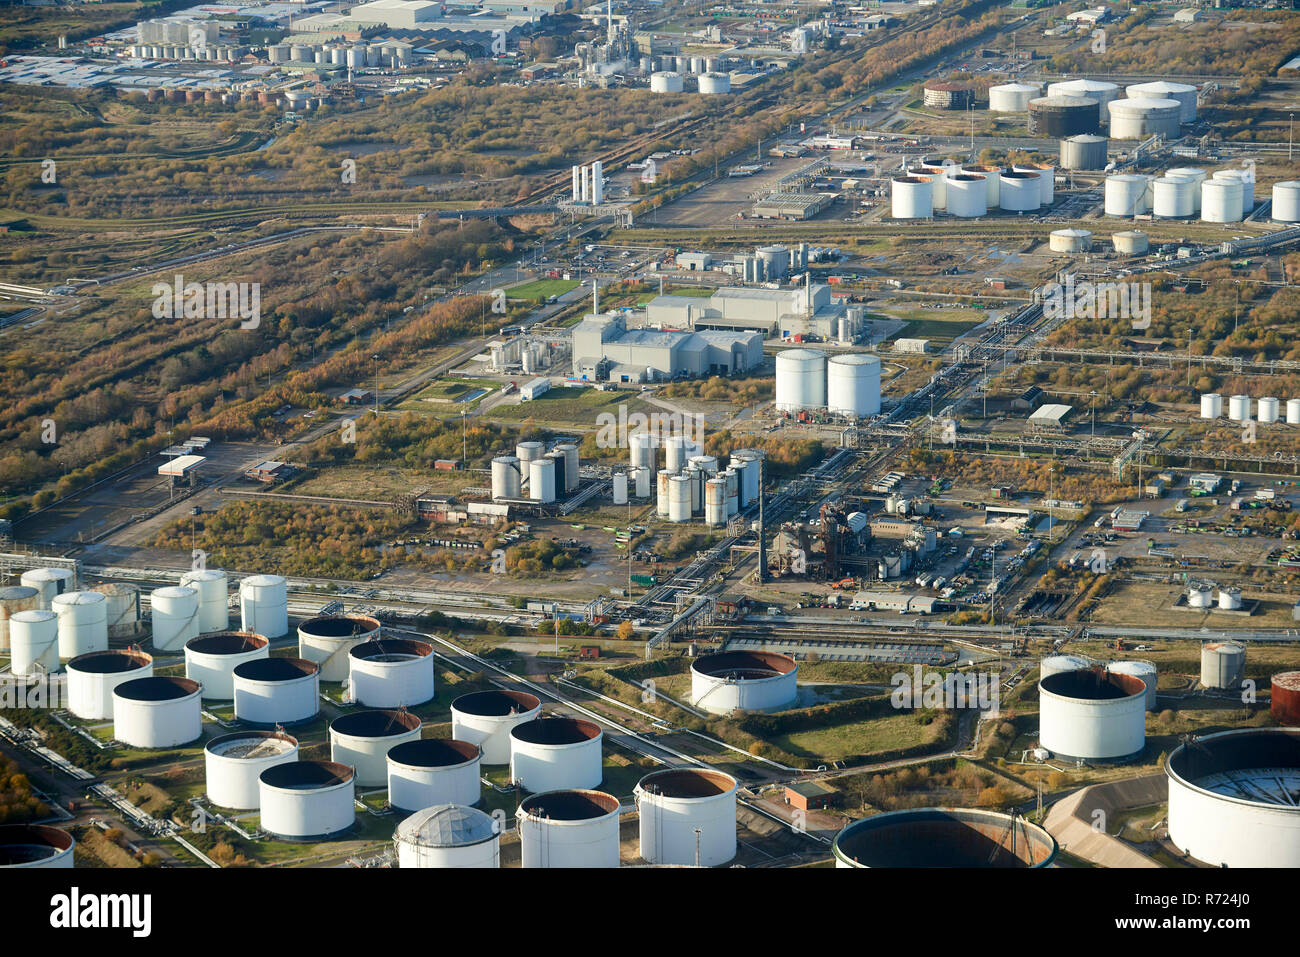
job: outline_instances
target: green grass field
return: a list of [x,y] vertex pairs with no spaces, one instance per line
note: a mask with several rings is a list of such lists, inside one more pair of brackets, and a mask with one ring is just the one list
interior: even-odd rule
[[598,428],[596,417],[604,411],[617,416],[620,401],[627,404],[629,416],[636,411],[652,411],[648,404],[636,399],[629,400],[626,391],[601,391],[593,388],[557,387],[530,401],[498,406],[485,413],[487,417],[515,422],[531,419],[552,424],[570,424],[589,429]]
[[558,296],[568,292],[580,285],[579,281],[556,279],[537,280],[509,288],[507,292],[507,298],[541,303],[551,296]]

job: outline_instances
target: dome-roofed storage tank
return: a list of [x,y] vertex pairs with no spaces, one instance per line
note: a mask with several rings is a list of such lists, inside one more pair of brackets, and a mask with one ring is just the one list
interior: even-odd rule
[[726,651],[698,657],[691,662],[692,705],[712,714],[727,714],[733,711],[767,711],[783,709],[793,703],[797,695],[797,665],[794,659],[782,654],[758,651]]
[[1203,221],[1225,223],[1242,220],[1243,184],[1240,180],[1208,179],[1201,184],[1201,217]]
[[433,699],[435,692],[435,681],[433,647],[430,643],[412,639],[381,638],[355,645],[349,650],[350,666],[349,686],[352,697],[361,705],[372,708],[414,707]]
[[521,863],[523,868],[615,868],[619,866],[620,802],[616,797],[596,790],[570,789],[544,792],[527,797],[515,812],[521,847]]
[[1218,607],[1222,610],[1239,610],[1242,606],[1241,589],[1233,587],[1220,588],[1218,599]]
[[202,735],[201,688],[198,682],[179,677],[151,676],[129,680],[117,685],[113,691],[113,737],[129,747],[149,749],[173,747],[197,740]]
[[1155,81],[1130,85],[1125,90],[1127,97],[1133,99],[1165,99],[1177,101],[1180,105],[1180,123],[1193,123],[1197,117],[1197,88],[1191,85],[1167,81]]
[[1199,185],[1191,177],[1167,176],[1154,180],[1153,187],[1153,215],[1163,218],[1189,218],[1195,214],[1194,196],[1199,190]]
[[641,779],[633,792],[639,811],[640,857],[649,864],[714,867],[729,863],[736,855],[736,806],[737,784],[736,779],[719,771],[695,769],[671,769],[652,772]]
[[1080,253],[1090,251],[1093,245],[1092,234],[1089,230],[1071,228],[1052,231],[1049,235],[1049,249],[1054,252],[1073,253]]
[[1155,134],[1170,139],[1176,139],[1180,134],[1180,117],[1182,106],[1178,101],[1164,98],[1131,98],[1111,101],[1107,106],[1110,118],[1110,138],[1122,140],[1145,139]]
[[545,446],[542,442],[532,440],[518,443],[516,447],[515,456],[521,464],[525,466],[533,461],[543,459],[545,452]]
[[106,650],[91,652],[71,659],[66,665],[68,710],[77,717],[87,720],[109,720],[113,718],[114,691],[117,686],[128,681],[153,676],[152,656],[133,648],[131,650]]
[[1244,645],[1234,642],[1215,641],[1205,643],[1201,649],[1201,683],[1206,689],[1219,690],[1235,690],[1239,688],[1245,675],[1245,662],[1246,650]]
[[1049,84],[1046,91],[1048,97],[1070,97],[1091,99],[1097,102],[1097,118],[1099,123],[1104,123],[1108,120],[1107,104],[1120,97],[1120,90],[1117,84],[1107,81],[1092,80],[1085,78],[1054,82]]
[[985,177],[979,174],[967,173],[959,173],[948,178],[946,186],[947,194],[947,210],[950,215],[962,218],[971,218],[985,216],[988,210],[988,189]]
[[499,825],[492,817],[474,808],[448,804],[426,808],[404,819],[393,834],[399,868],[499,868]]
[[389,802],[393,807],[410,812],[426,807],[445,804],[474,805],[481,800],[480,770],[482,751],[478,746],[465,741],[425,738],[403,742],[388,749],[386,756]]
[[351,828],[355,822],[355,777],[352,767],[326,761],[292,761],[271,766],[262,770],[259,776],[259,798],[260,822],[263,829],[280,839],[291,841],[315,841],[333,837]]
[[684,91],[684,83],[682,75],[678,73],[665,71],[653,73],[650,79],[650,88],[652,92],[661,93],[679,93]]
[[534,793],[575,788],[584,789],[597,787],[603,778],[602,731],[594,722],[566,717],[541,717],[515,726],[510,730],[511,748],[511,780]]
[[1200,417],[1203,419],[1216,419],[1222,416],[1223,410],[1222,395],[1214,393],[1209,393],[1200,395]]
[[369,710],[344,714],[332,721],[329,727],[331,760],[353,767],[356,772],[356,785],[364,787],[385,787],[388,780],[387,751],[396,745],[419,740],[422,732],[422,723],[418,717],[404,710]]
[[1149,238],[1147,233],[1140,231],[1130,230],[1117,232],[1112,235],[1112,244],[1116,253],[1122,255],[1130,256],[1147,254],[1149,247]]
[[9,620],[12,615],[21,611],[40,609],[40,594],[37,589],[29,586],[2,586],[0,590],[0,652],[7,651],[9,647]]
[[241,581],[239,590],[241,614],[241,630],[263,635],[272,641],[289,633],[287,609],[287,582],[281,575],[254,575]]
[[1028,110],[1030,101],[1040,96],[1042,91],[1041,85],[1036,83],[1013,82],[991,86],[988,90],[990,112],[1022,113]]
[[1098,134],[1080,134],[1059,140],[1060,165],[1063,170],[1103,170],[1107,164],[1108,137]]
[[505,765],[511,762],[511,744],[510,731],[514,726],[534,720],[541,712],[540,698],[526,692],[502,690],[490,690],[461,695],[451,702],[452,737],[478,745],[483,751],[482,761],[486,765]]
[[1050,675],[1070,671],[1083,670],[1093,667],[1093,661],[1085,656],[1070,654],[1060,654],[1044,657],[1040,665],[1040,679]]
[[44,610],[49,610],[53,599],[56,595],[75,590],[76,584],[75,573],[69,568],[37,568],[21,573],[19,585],[37,589],[40,597],[39,607]]
[[121,583],[108,583],[94,586],[90,590],[100,592],[106,596],[107,604],[107,621],[109,638],[134,638],[139,634],[140,614],[140,591],[136,585]]
[[961,171],[965,173],[984,176],[987,194],[986,201],[986,209],[994,209],[999,208],[1000,200],[1000,174],[1004,171],[1001,167],[983,164],[968,164],[961,167]]
[[1272,199],[1271,217],[1274,221],[1291,223],[1300,222],[1300,181],[1284,181],[1273,184],[1271,195]]
[[1300,727],[1300,671],[1290,671],[1276,674],[1271,677],[1270,712],[1274,721],[1285,727]]
[[1038,173],[1022,172],[1013,170],[1000,174],[1000,208],[1006,211],[1019,212],[1038,210],[1040,204],[1041,190]]
[[165,586],[153,590],[150,595],[152,638],[152,645],[156,652],[179,651],[189,639],[199,636],[199,602],[197,590],[191,587]]
[[707,95],[725,94],[731,92],[730,75],[725,73],[701,73],[697,79],[697,84],[699,93]]
[[57,618],[54,612],[43,609],[31,609],[13,613],[9,621],[10,655],[10,673],[16,676],[34,676],[57,672],[60,668]]
[[1081,670],[1064,671],[1041,678],[1038,686],[1040,702],[1040,741],[1042,747],[1065,760],[1102,761],[1108,762],[1129,760],[1140,754],[1145,746],[1145,723],[1146,689],[1144,680],[1130,675],[1109,672],[1103,667]]
[[296,658],[271,657],[243,662],[233,669],[234,710],[238,720],[261,725],[291,724],[311,720],[319,712],[319,666],[313,662]]
[[107,609],[107,599],[102,593],[90,591],[73,591],[57,595],[52,599],[51,608],[57,618],[59,651],[60,658],[66,660],[95,651],[108,650]]
[[1097,133],[1099,129],[1100,103],[1096,98],[1063,95],[1036,98],[1030,101],[1028,111],[1028,132],[1030,136],[1047,137],[1059,139],[1080,134]]
[[199,606],[199,634],[223,632],[229,628],[229,604],[228,579],[225,571],[216,569],[202,569],[189,572],[182,576],[179,585],[193,588],[198,592]]
[[321,681],[344,682],[349,677],[350,667],[349,651],[357,645],[380,637],[382,630],[380,622],[375,618],[364,615],[351,614],[320,616],[302,622],[298,629],[299,657],[320,664]]
[[1130,675],[1140,678],[1146,684],[1145,705],[1146,711],[1155,711],[1157,707],[1157,694],[1158,672],[1157,666],[1153,662],[1145,660],[1127,660],[1112,662],[1106,666],[1109,671],[1116,673]]
[[838,868],[1044,868],[1052,865],[1059,845],[1048,831],[1021,816],[983,809],[921,808],[884,813],[852,822],[838,833],[831,847]]
[[1241,217],[1244,218],[1252,213],[1254,208],[1254,174],[1252,169],[1227,169],[1215,171],[1210,180],[1241,184]]
[[493,499],[506,498],[516,499],[520,498],[522,486],[522,478],[519,459],[514,456],[496,456],[491,463],[491,490]]
[[203,687],[203,698],[211,700],[232,700],[234,696],[233,674],[236,667],[244,662],[270,657],[268,640],[264,636],[242,632],[222,632],[191,638],[185,645],[185,660],[186,676],[201,683]]
[[246,730],[218,736],[212,739],[205,745],[205,791],[210,802],[218,807],[239,810],[256,810],[260,803],[260,775],[266,768],[298,761],[299,746],[296,738],[279,731],[256,731]]
[[826,355],[823,351],[811,349],[789,349],[778,353],[775,360],[775,406],[780,411],[793,412],[826,408]]
[[35,868],[73,868],[75,841],[71,834],[61,829],[45,825],[24,824],[0,825],[0,869]]
[[1104,213],[1108,216],[1130,217],[1148,212],[1147,193],[1150,177],[1140,174],[1115,174],[1106,177],[1104,188]]
[[891,181],[891,216],[896,219],[917,219],[932,218],[936,206],[934,199],[934,182],[932,177],[924,175],[895,176]]
[[1229,420],[1237,422],[1246,422],[1250,421],[1250,396],[1238,394],[1230,397],[1229,402]]
[[1300,868],[1300,806],[1295,798],[1300,791],[1300,730],[1288,728],[1250,729],[1217,732],[1198,737],[1175,748],[1167,758],[1169,840],[1179,849],[1202,863],[1215,867],[1248,868]]
[[[830,357],[827,364],[827,408],[832,413],[860,418],[879,414],[881,406],[881,364],[878,356],[862,353],[850,353]],[[756,480],[758,467],[754,467]],[[752,498],[757,499],[756,490]]]
[[557,496],[557,474],[554,459],[542,457],[529,463],[529,499],[544,503],[550,503],[555,501]]

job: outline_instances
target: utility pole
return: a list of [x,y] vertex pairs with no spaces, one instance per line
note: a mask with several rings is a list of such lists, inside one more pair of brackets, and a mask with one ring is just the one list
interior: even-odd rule
[[378,419],[379,413],[379,384],[377,368],[377,364],[379,357],[376,353],[372,357],[372,368],[374,373],[375,391],[375,414]]

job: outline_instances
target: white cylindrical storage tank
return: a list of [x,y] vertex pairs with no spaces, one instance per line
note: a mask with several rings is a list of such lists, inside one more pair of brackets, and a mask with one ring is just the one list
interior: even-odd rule
[[881,364],[878,356],[859,353],[832,356],[827,362],[827,407],[830,412],[859,418],[879,414],[881,406]]
[[1178,101],[1164,98],[1135,98],[1114,100],[1106,105],[1110,119],[1110,134],[1113,139],[1144,139],[1159,134],[1167,139],[1176,139],[1180,134],[1180,117],[1182,106]]
[[1051,868],[1060,849],[1056,839],[1044,828],[1027,822],[1020,814],[983,809],[926,807],[882,813],[853,821],[839,831],[831,845],[836,869],[871,868],[1035,868]]
[[1197,609],[1209,609],[1213,603],[1213,589],[1209,584],[1193,582],[1188,588],[1187,601],[1189,607]]
[[649,498],[651,491],[651,482],[653,471],[649,468],[634,468],[635,488],[635,492],[638,498]]
[[103,594],[96,592],[78,592],[64,592],[54,597],[50,609],[55,613],[58,625],[59,657],[66,660],[96,651],[108,650],[107,613],[107,599]]
[[20,611],[40,610],[40,592],[35,588],[27,586],[0,586],[0,652],[7,651],[9,647],[9,618]]
[[57,617],[54,612],[43,609],[31,609],[14,613],[9,620],[10,633],[10,672],[16,676],[30,676],[57,672],[60,667]]
[[947,211],[954,216],[964,218],[980,217],[986,215],[988,210],[988,188],[986,178],[981,174],[961,173],[947,178]]
[[706,475],[700,469],[688,465],[683,473],[688,485],[690,513],[693,515],[701,513],[703,508],[703,483]]
[[730,92],[730,75],[725,73],[703,73],[698,78],[698,88],[700,93],[708,95],[725,94]]
[[1240,221],[1242,217],[1243,193],[1243,185],[1240,180],[1220,179],[1207,179],[1201,185],[1201,217],[1203,221],[1224,223]]
[[532,500],[544,503],[553,503],[556,499],[557,478],[556,477],[555,460],[551,458],[540,458],[529,463],[529,495]]
[[150,594],[152,636],[152,644],[155,651],[175,651],[182,648],[185,642],[199,634],[199,613],[198,592],[194,588],[178,586],[165,586],[154,590]]
[[543,458],[545,451],[545,447],[543,443],[538,441],[527,441],[516,444],[515,456],[523,466],[531,462]]
[[1287,399],[1286,410],[1286,423],[1292,425],[1300,424],[1300,398]]
[[1300,868],[1300,809],[1293,798],[1300,778],[1300,731],[1288,728],[1249,728],[1206,734],[1173,750],[1165,763],[1168,780],[1168,835],[1171,842],[1188,856],[1212,867],[1243,868]]
[[1254,209],[1254,181],[1253,170],[1228,169],[1216,171],[1212,174],[1211,181],[1241,183],[1241,218],[1248,216]]
[[1123,255],[1139,255],[1146,254],[1149,249],[1149,236],[1143,231],[1130,230],[1117,232],[1112,235],[1112,243],[1116,253]]
[[656,516],[667,520],[670,514],[670,483],[675,474],[667,469],[662,469],[657,473],[656,486]]
[[1054,252],[1073,253],[1079,253],[1086,252],[1092,249],[1092,234],[1089,230],[1069,228],[1068,229],[1054,230],[1049,235],[1049,249]]
[[514,456],[499,456],[492,459],[491,466],[491,490],[493,499],[506,498],[518,499],[521,495],[522,481],[519,459]]
[[139,633],[140,613],[139,588],[135,585],[120,583],[109,583],[95,586],[89,589],[106,595],[107,604],[106,609],[108,633],[110,638],[133,638]]
[[272,640],[288,635],[287,594],[287,582],[282,576],[270,574],[252,576],[241,580],[239,592],[241,615],[241,630],[263,635]]
[[1229,417],[1231,421],[1242,422],[1246,422],[1250,421],[1250,397],[1246,395],[1235,395],[1230,397],[1229,402]]
[[386,756],[389,804],[395,808],[410,812],[435,805],[454,804],[468,806],[476,804],[481,800],[480,768],[482,752],[477,745],[464,741],[428,738],[403,742],[388,749]]
[[639,809],[640,855],[649,864],[714,867],[729,863],[736,855],[736,805],[737,783],[733,777],[718,771],[693,769],[671,769],[654,772],[641,779],[633,792]]
[[657,460],[658,438],[656,434],[648,431],[639,431],[631,434],[628,439],[630,455],[630,463],[633,467],[646,469],[652,471],[657,471]]
[[228,586],[226,571],[214,569],[205,569],[190,572],[183,575],[180,581],[180,586],[193,588],[198,592],[199,608],[199,628],[200,634],[223,632],[229,628]]
[[72,570],[64,568],[36,568],[24,572],[20,577],[20,585],[37,589],[40,597],[39,607],[46,610],[50,609],[52,601],[55,596],[75,589],[75,575]]
[[1286,181],[1273,184],[1271,195],[1272,199],[1271,217],[1274,221],[1291,223],[1300,222],[1300,181]]
[[1192,179],[1195,185],[1193,189],[1194,207],[1195,212],[1199,213],[1201,209],[1201,185],[1208,177],[1208,171],[1202,168],[1184,167],[1167,170],[1165,176],[1188,178]]
[[[931,206],[934,211],[946,209],[947,197],[946,198],[947,168],[937,163],[926,163],[910,171],[907,176],[926,178],[930,181]],[[895,182],[908,178],[900,176]]]
[[577,489],[580,482],[580,461],[578,445],[570,443],[565,443],[556,446],[556,451],[563,455],[564,483],[566,494],[571,494]]
[[1000,176],[1003,171],[1001,167],[989,165],[975,164],[968,164],[961,168],[962,172],[985,177],[986,193],[986,209],[994,209],[999,208],[1000,200]]
[[13,824],[0,827],[0,870],[31,868],[69,869],[74,868],[74,855],[75,841],[71,834],[61,829],[45,825]]
[[1201,651],[1201,683],[1206,689],[1223,690],[1238,690],[1245,675],[1245,646],[1237,642],[1209,642],[1203,645]]
[[540,698],[525,692],[498,690],[491,690],[462,695],[451,702],[452,735],[454,739],[466,741],[479,746],[483,750],[482,762],[487,765],[505,765],[511,762],[511,744],[510,731],[514,726],[534,720],[541,712]]
[[724,526],[727,522],[726,499],[726,489],[727,483],[725,478],[711,478],[705,484],[705,498],[704,515],[706,524],[716,527]]
[[210,802],[218,807],[237,810],[256,810],[260,803],[260,775],[266,768],[297,761],[299,752],[298,739],[282,732],[272,731],[241,731],[218,736],[207,743],[204,750],[205,768],[205,792]]
[[381,636],[382,628],[378,619],[363,615],[322,615],[302,622],[298,629],[298,647],[299,657],[320,665],[320,680],[340,683],[348,679],[351,668],[349,652],[353,647]]
[[705,655],[695,659],[691,663],[692,705],[711,714],[728,714],[734,711],[771,711],[786,708],[794,702],[797,694],[797,663],[788,656],[769,652],[731,651]]
[[383,787],[387,785],[388,771],[386,756],[390,748],[400,744],[421,740],[422,724],[418,717],[404,710],[369,710],[345,714],[333,720],[328,728],[332,761],[355,768],[355,785],[362,787]]
[[292,841],[316,841],[332,837],[351,828],[355,822],[355,775],[351,767],[328,761],[289,761],[263,769],[259,776],[259,806],[261,828],[280,839]]
[[516,812],[521,849],[521,865],[525,868],[615,868],[619,866],[620,806],[618,799],[604,792],[586,789],[567,789],[534,794],[523,801]]
[[680,472],[686,464],[686,437],[673,435],[666,437],[663,442],[665,453],[665,470],[672,472]]
[[1104,188],[1104,213],[1109,216],[1130,217],[1147,212],[1147,201],[1146,196],[1150,177],[1139,174],[1114,174],[1106,177]]
[[1103,170],[1107,164],[1108,148],[1108,137],[1098,134],[1080,134],[1059,140],[1060,167],[1066,170]]
[[612,477],[612,500],[614,505],[623,505],[627,504],[629,499],[628,490],[628,478],[625,472],[615,472]]
[[111,720],[113,716],[114,689],[126,681],[153,676],[152,657],[141,651],[132,649],[95,651],[77,657],[68,662],[66,668],[68,710],[77,717],[87,720]]
[[650,88],[652,92],[661,93],[683,93],[684,85],[683,77],[679,73],[665,71],[652,74],[650,80]]
[[269,658],[269,642],[264,636],[242,632],[222,632],[193,638],[185,643],[185,657],[186,677],[201,683],[203,687],[203,698],[213,700],[234,700],[233,672],[236,667],[247,661]]
[[598,787],[603,777],[602,743],[603,733],[599,726],[590,721],[565,717],[540,717],[531,721],[515,725],[510,731],[511,753],[511,780],[531,792]]
[[1200,417],[1203,419],[1216,419],[1222,416],[1223,408],[1222,396],[1218,394],[1211,393],[1207,394],[1202,394],[1200,398]]
[[404,819],[394,833],[399,868],[499,868],[499,848],[500,826],[492,817],[474,808],[451,804],[426,808]]
[[990,112],[1021,113],[1028,111],[1029,101],[1041,95],[1041,88],[1039,84],[1015,82],[991,86],[988,90]]
[[1109,672],[1104,667],[1057,673],[1040,679],[1040,745],[1064,760],[1105,761],[1121,761],[1136,757],[1145,747],[1146,686],[1144,680],[1131,675]]
[[776,355],[775,407],[780,411],[790,412],[826,408],[826,354],[820,350],[806,349],[788,349]]
[[893,178],[891,182],[891,214],[894,219],[906,219],[931,218],[936,208],[941,208],[935,201],[936,183],[942,181],[939,177],[928,175],[907,175]]
[[1070,654],[1059,654],[1045,657],[1040,664],[1040,679],[1056,674],[1068,671],[1085,670],[1093,667],[1093,662],[1085,656]]
[[1189,177],[1166,176],[1153,181],[1153,214],[1158,217],[1167,218],[1188,218],[1195,214],[1194,194],[1199,190],[1198,184]]
[[1223,610],[1238,610],[1242,608],[1241,589],[1234,587],[1220,588],[1218,599],[1218,607]]
[[1040,206],[1051,205],[1054,201],[1054,191],[1055,167],[1049,164],[1039,163],[1032,163],[1028,164],[1013,164],[1013,171],[1031,173],[1038,175],[1039,197]]
[[175,747],[197,740],[201,735],[201,685],[187,678],[152,676],[124,681],[113,689],[113,737],[129,747],[149,749]]
[[1257,403],[1257,418],[1260,423],[1276,423],[1279,418],[1279,400],[1274,397],[1261,397]]
[[729,468],[719,475],[726,481],[726,494],[727,514],[729,519],[739,512],[739,493],[740,475],[733,469]]
[[1165,99],[1177,101],[1180,105],[1180,122],[1184,124],[1194,122],[1197,117],[1197,88],[1191,85],[1166,81],[1157,81],[1130,85],[1125,90],[1127,97],[1133,99]]
[[320,667],[313,662],[297,658],[272,657],[242,662],[233,671],[234,710],[236,718],[251,724],[269,725],[297,723],[313,719],[319,711]]
[[1133,676],[1142,680],[1146,687],[1144,702],[1146,711],[1156,711],[1158,706],[1157,692],[1158,674],[1157,666],[1152,662],[1144,660],[1128,660],[1109,663],[1106,667],[1111,672]]
[[1094,99],[1098,102],[1098,121],[1104,124],[1108,118],[1108,104],[1120,97],[1119,85],[1108,81],[1099,81],[1082,78],[1078,79],[1050,83],[1045,94],[1049,97],[1074,97]]
[[672,475],[669,480],[668,505],[669,509],[668,520],[672,522],[685,522],[691,519],[691,488],[689,478],[684,475]]
[[349,651],[350,669],[349,688],[351,696],[357,703],[370,708],[388,708],[413,707],[427,702],[435,696],[435,676],[433,646],[425,641],[396,638],[379,638],[352,646]]
[[1000,208],[1007,211],[1036,211],[1040,205],[1041,189],[1038,180],[1039,174],[1035,172],[1021,172],[1013,170],[1000,174]]
[[738,449],[732,451],[729,464],[732,469],[738,471],[737,466],[740,461],[747,463],[742,475],[743,485],[739,493],[742,502],[747,506],[758,500],[760,491],[760,475],[763,452],[751,449]]

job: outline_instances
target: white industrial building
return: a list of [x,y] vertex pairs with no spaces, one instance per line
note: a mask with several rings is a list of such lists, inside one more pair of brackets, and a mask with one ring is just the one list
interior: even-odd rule
[[755,331],[768,338],[790,338],[796,335],[815,336],[825,339],[842,339],[859,335],[865,328],[862,308],[834,303],[829,285],[814,284],[809,286],[781,289],[742,287],[723,287],[707,298],[667,295],[654,298],[646,307],[647,324],[655,327],[701,330]]
[[572,336],[574,377],[589,381],[640,382],[668,379],[678,376],[729,375],[750,370],[762,363],[762,335],[753,332],[710,330],[693,332],[646,329],[628,329],[621,315],[588,316],[575,328]]

